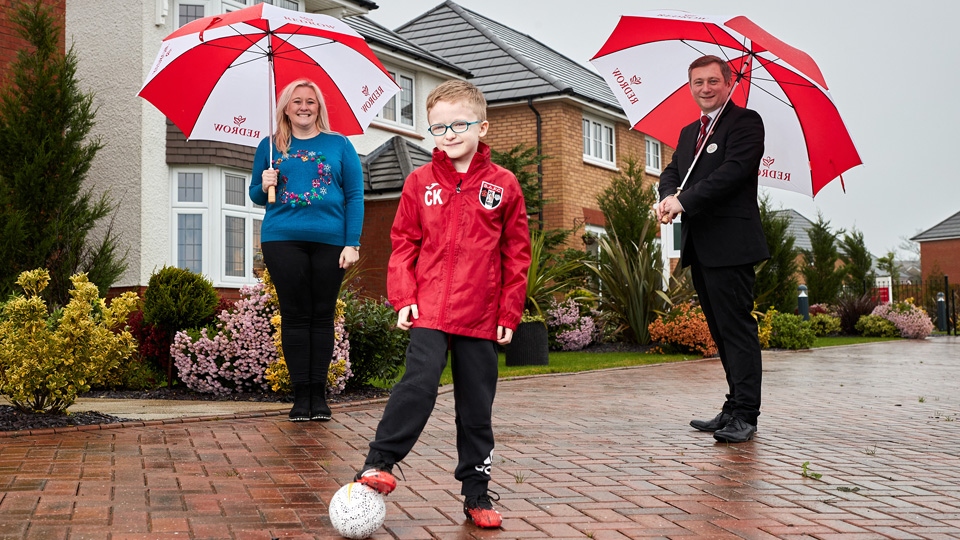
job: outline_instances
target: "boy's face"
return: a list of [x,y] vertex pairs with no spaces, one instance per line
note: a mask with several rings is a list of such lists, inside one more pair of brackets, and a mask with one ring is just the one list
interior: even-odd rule
[[[477,150],[480,138],[486,134],[489,125],[487,121],[470,125],[466,131],[461,133],[454,133],[453,129],[449,129],[441,136],[434,136],[436,147],[445,152],[451,160],[458,172],[466,172]],[[473,107],[462,101],[453,102],[443,101],[437,101],[428,113],[428,121],[430,125],[440,124],[450,125],[457,121],[476,122],[479,118]]]

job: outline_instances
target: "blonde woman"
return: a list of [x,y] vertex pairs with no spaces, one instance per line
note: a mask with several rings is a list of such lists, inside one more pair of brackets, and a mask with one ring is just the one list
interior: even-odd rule
[[[254,203],[267,206],[260,234],[265,263],[275,285],[280,306],[282,347],[294,391],[294,402],[288,418],[292,421],[330,421],[331,413],[326,401],[326,382],[334,345],[334,323],[336,300],[345,269],[357,262],[363,218],[363,180],[361,164],[355,149],[346,137],[329,130],[328,116],[321,91],[313,81],[302,79],[293,82],[283,89],[278,99],[272,164],[270,160],[270,140],[266,137],[259,145],[254,158],[249,196]],[[271,187],[276,190],[276,202],[268,204],[268,192]]]

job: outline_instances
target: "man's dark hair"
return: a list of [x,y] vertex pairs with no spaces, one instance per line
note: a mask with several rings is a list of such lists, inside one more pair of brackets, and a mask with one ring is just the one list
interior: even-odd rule
[[718,64],[725,82],[730,82],[732,77],[732,72],[728,63],[722,59],[714,55],[705,55],[693,61],[688,68],[688,82],[689,80],[693,69],[704,67],[713,64]]

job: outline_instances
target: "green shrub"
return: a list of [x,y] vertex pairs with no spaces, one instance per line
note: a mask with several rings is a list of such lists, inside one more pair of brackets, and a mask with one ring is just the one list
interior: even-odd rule
[[804,321],[802,316],[784,313],[777,313],[772,320],[772,328],[770,340],[771,347],[785,349],[790,349],[795,350],[809,348],[813,345],[816,337],[808,321]]
[[841,333],[841,322],[839,317],[832,316],[824,313],[811,315],[809,322],[812,329],[816,337],[836,335]]
[[878,315],[863,315],[856,324],[856,330],[866,337],[900,337],[900,331],[894,323],[885,318]]
[[140,355],[135,353],[120,362],[115,368],[110,370],[102,377],[97,380],[91,381],[90,389],[154,390],[165,385],[165,376],[156,365],[143,359]]
[[170,385],[178,378],[170,354],[170,346],[176,331],[201,327],[211,322],[217,312],[219,297],[211,282],[200,274],[176,267],[165,266],[151,276],[144,294],[143,309],[143,322],[156,328],[167,338],[156,359],[159,367],[167,373]]
[[374,381],[392,382],[399,376],[405,363],[406,349],[409,342],[409,333],[396,328],[397,314],[391,305],[385,301],[359,297],[352,291],[345,294],[346,307],[344,313],[346,330],[349,336],[350,346],[350,366],[353,376],[347,380],[347,388],[358,388],[369,384]]
[[166,266],[151,276],[144,297],[143,315],[145,322],[161,328],[168,332],[199,327],[210,321],[216,313],[219,300],[218,294],[210,281],[201,275],[182,268]]
[[88,391],[90,382],[99,379],[133,353],[137,345],[125,324],[129,313],[136,308],[138,301],[136,294],[129,292],[112,300],[109,305],[100,297],[97,287],[87,279],[86,274],[76,274],[70,278],[73,285],[67,305],[51,314],[40,295],[51,279],[47,270],[39,269],[21,273],[16,283],[25,291],[26,296],[17,296],[4,305],[0,333],[0,390],[18,410],[30,412],[62,412],[74,402],[78,394]]

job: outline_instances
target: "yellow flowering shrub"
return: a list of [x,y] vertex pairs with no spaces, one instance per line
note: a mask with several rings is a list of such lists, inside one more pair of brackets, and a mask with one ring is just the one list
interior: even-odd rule
[[778,311],[771,307],[768,311],[755,317],[758,323],[758,335],[760,344],[762,349],[766,349],[770,348],[773,328],[773,320]]
[[74,403],[77,395],[88,390],[91,381],[97,380],[136,350],[136,342],[125,325],[129,315],[137,306],[139,299],[135,293],[128,292],[115,299],[108,305],[99,295],[97,287],[82,273],[71,277],[73,288],[70,292],[71,299],[63,309],[50,314],[45,303],[39,296],[51,280],[46,270],[39,269],[20,273],[17,283],[27,295],[14,297],[3,306],[0,322],[0,393],[7,397],[14,406],[23,411],[61,413]]

